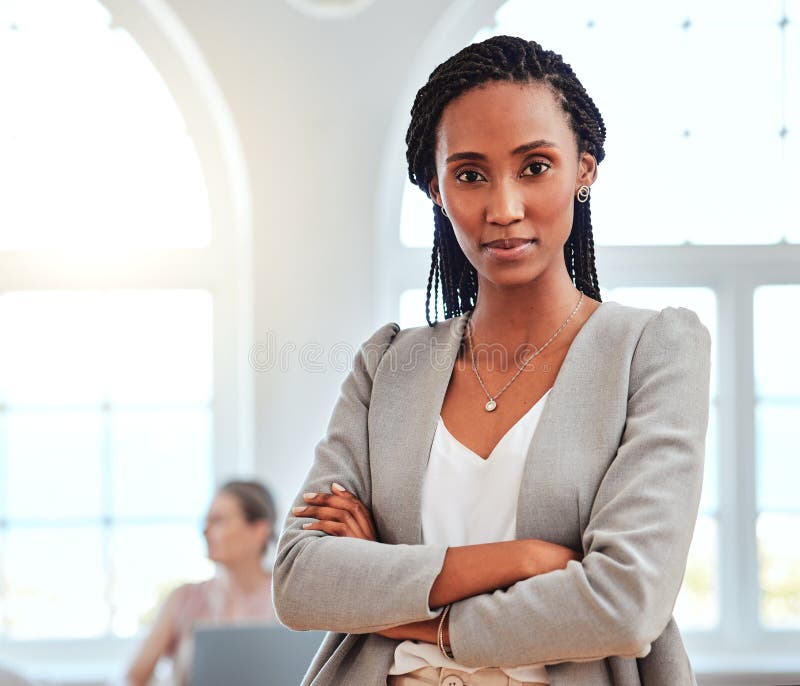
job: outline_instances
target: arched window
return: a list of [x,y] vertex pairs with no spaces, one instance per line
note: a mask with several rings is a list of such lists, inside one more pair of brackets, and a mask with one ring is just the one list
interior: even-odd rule
[[[800,498],[790,485],[798,481],[797,445],[800,440],[800,368],[791,349],[800,331],[792,313],[800,293],[800,224],[791,206],[800,175],[796,161],[800,147],[800,24],[780,4],[696,2],[690,5],[572,2],[486,1],[473,3],[473,11],[436,26],[437,46],[424,55],[406,92],[412,95],[433,67],[465,42],[448,38],[448,31],[466,36],[465,23],[473,19],[473,42],[498,34],[520,35],[564,55],[597,103],[608,127],[607,153],[591,195],[598,273],[603,298],[643,307],[686,306],[696,311],[713,336],[712,402],[702,503],[684,581],[674,612],[699,671],[726,666],[734,652],[746,666],[763,667],[765,654],[779,660],[795,653],[800,625],[800,555],[788,541],[800,526]],[[433,229],[431,202],[398,170],[392,189],[404,178],[397,233],[382,240],[381,318],[394,318],[403,326],[422,325]],[[401,141],[407,125],[407,102],[391,135]],[[759,653],[761,662],[746,660]],[[387,201],[384,212],[396,206]]]
[[0,116],[0,459],[0,657],[49,673],[57,667],[62,645],[71,644],[71,658],[97,664],[103,655],[119,662],[121,644],[151,622],[165,594],[179,582],[206,577],[213,571],[202,538],[202,517],[218,478],[252,469],[249,376],[246,369],[249,314],[247,261],[249,222],[246,179],[238,145],[224,103],[200,57],[174,17],[162,3],[27,0],[23,3],[0,3],[0,82],[4,95]]

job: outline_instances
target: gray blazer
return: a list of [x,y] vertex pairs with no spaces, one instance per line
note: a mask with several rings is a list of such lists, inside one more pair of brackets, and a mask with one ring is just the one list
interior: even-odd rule
[[[697,684],[672,613],[681,584],[700,501],[709,406],[710,334],[694,312],[685,308],[641,309],[609,301],[601,304],[575,336],[556,378],[529,448],[518,504],[516,537],[542,539],[584,552],[582,561],[569,561],[566,568],[526,579],[506,589],[454,602],[450,616],[451,647],[457,661],[468,666],[507,666],[544,662],[552,685],[680,686]],[[380,543],[301,529],[306,520],[289,514],[279,541],[273,579],[273,602],[280,621],[295,630],[322,629],[329,631],[304,680],[303,685],[384,686],[397,642],[372,633],[383,628],[437,617],[427,604],[431,587],[442,566],[446,545],[422,544],[420,508],[422,481],[439,415],[465,325],[464,315],[434,325],[402,329],[395,323],[384,324],[361,345],[342,387],[325,434],[315,448],[314,460],[294,504],[301,505],[303,491],[328,492],[334,480],[356,494],[372,512]]]

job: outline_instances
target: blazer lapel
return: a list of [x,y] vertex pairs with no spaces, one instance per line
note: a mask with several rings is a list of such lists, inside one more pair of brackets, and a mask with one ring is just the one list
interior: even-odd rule
[[428,327],[410,330],[408,336],[398,335],[378,368],[382,380],[374,385],[370,414],[370,451],[373,464],[373,512],[383,540],[389,543],[418,544],[422,542],[421,521],[421,499],[423,480],[440,412],[456,360],[466,321],[465,314]]
[[609,301],[602,303],[585,322],[572,341],[554,382],[529,446],[517,501],[516,538],[541,538],[566,545],[574,545],[574,535],[578,529],[579,507],[578,498],[581,476],[573,472],[565,473],[565,469],[575,451],[581,449],[576,443],[576,403],[580,403],[601,361],[597,357],[598,332],[603,325],[603,315],[617,303]]

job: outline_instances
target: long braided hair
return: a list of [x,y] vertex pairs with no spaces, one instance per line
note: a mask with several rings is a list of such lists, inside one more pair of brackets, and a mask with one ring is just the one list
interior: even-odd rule
[[[467,46],[434,69],[425,85],[417,92],[411,111],[411,120],[406,136],[409,179],[430,197],[429,183],[435,174],[435,158],[436,130],[443,110],[449,102],[464,92],[489,81],[543,82],[554,92],[568,116],[570,126],[578,140],[578,153],[589,152],[600,163],[604,157],[605,126],[600,112],[570,67],[559,54],[543,49],[538,43],[514,36],[500,35]],[[461,315],[475,306],[478,292],[477,272],[458,245],[450,220],[443,214],[440,206],[433,202],[434,237],[426,300],[426,318],[430,327],[438,320],[438,290],[441,282],[445,319]],[[575,287],[596,300],[601,301],[595,265],[594,243],[591,224],[590,201],[582,203],[574,199],[573,225],[564,249],[565,264]],[[434,296],[434,322],[430,317],[431,290]]]

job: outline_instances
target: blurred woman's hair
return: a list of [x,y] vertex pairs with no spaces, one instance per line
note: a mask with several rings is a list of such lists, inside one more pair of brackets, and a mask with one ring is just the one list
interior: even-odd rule
[[276,539],[276,510],[274,500],[269,490],[265,485],[258,481],[252,480],[229,480],[219,488],[219,493],[226,493],[234,497],[237,501],[247,522],[252,523],[263,520],[269,524],[269,536],[262,549],[262,554],[265,553],[270,543]]

